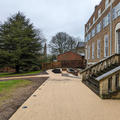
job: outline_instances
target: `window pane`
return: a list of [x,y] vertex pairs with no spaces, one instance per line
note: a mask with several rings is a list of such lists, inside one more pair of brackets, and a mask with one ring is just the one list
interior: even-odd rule
[[107,57],[109,54],[109,42],[108,35],[105,35],[104,40],[104,57]]
[[98,40],[97,43],[97,57],[100,58],[100,40]]
[[94,43],[92,43],[92,59],[94,59]]
[[90,59],[90,46],[88,46],[88,59]]

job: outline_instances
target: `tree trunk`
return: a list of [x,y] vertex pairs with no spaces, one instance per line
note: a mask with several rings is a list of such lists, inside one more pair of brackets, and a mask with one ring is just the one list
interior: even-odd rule
[[16,69],[15,67],[16,71],[16,73],[19,73],[20,67],[19,65],[16,65]]

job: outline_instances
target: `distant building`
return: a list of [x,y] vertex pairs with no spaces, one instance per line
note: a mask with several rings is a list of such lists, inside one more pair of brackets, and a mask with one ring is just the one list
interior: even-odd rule
[[75,47],[77,48],[72,50],[72,51],[82,56],[85,56],[85,42],[78,42],[77,46]]
[[82,56],[74,52],[70,51],[66,52],[63,54],[58,55],[57,60],[59,62],[61,62],[62,66],[62,67],[73,68],[85,68],[86,64],[86,62],[84,58],[84,56]]

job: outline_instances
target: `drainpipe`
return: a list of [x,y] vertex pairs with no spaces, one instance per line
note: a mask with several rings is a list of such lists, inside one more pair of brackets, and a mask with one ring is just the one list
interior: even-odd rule
[[110,10],[110,57],[112,54],[112,15],[113,17],[112,8],[112,4],[114,0],[111,1]]

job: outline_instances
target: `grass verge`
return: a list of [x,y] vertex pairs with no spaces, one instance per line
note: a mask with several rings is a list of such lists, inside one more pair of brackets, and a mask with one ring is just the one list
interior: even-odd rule
[[7,81],[1,81],[0,84],[0,105],[2,105],[2,102],[8,99],[12,96],[12,94],[16,89],[20,87],[24,87],[28,85],[32,84],[32,81],[26,80],[11,80]]
[[21,75],[19,76],[28,75],[32,75],[40,73],[42,71],[34,71],[30,72],[20,73],[0,73],[0,77],[7,77],[18,76]]

